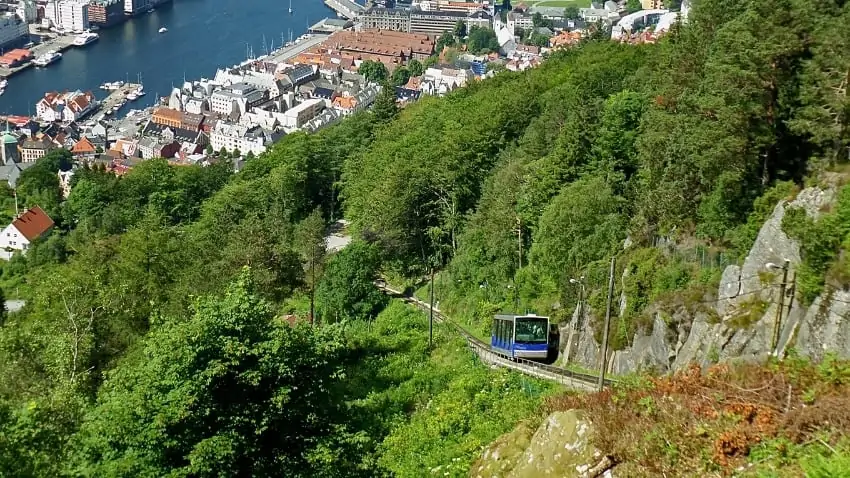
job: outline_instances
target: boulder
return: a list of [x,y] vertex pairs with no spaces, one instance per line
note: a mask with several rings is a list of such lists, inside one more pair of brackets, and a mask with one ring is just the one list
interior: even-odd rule
[[529,445],[535,430],[529,426],[526,422],[522,422],[513,430],[501,436],[486,448],[482,454],[473,464],[470,470],[469,478],[492,478],[505,477],[516,465],[520,457]]
[[564,412],[553,412],[536,431],[524,453],[520,456],[516,465],[506,477],[509,478],[580,477],[600,461],[601,455],[589,442],[592,426],[583,412],[576,409]]

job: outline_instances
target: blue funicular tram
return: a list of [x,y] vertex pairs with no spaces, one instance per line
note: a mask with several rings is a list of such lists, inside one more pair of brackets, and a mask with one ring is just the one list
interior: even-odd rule
[[544,361],[548,359],[551,354],[549,345],[551,333],[549,317],[533,315],[521,315],[499,314],[494,317],[491,338],[491,350],[503,354],[511,358],[519,358]]

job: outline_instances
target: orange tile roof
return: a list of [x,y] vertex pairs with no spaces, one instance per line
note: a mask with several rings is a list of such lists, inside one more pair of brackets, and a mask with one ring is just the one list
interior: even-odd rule
[[38,206],[34,206],[25,212],[12,223],[19,232],[31,242],[46,232],[54,225],[54,221]]
[[74,145],[71,151],[74,154],[92,154],[96,152],[96,149],[92,143],[84,136]]
[[333,101],[334,105],[344,109],[353,109],[357,106],[357,101],[355,97],[351,96],[337,96]]

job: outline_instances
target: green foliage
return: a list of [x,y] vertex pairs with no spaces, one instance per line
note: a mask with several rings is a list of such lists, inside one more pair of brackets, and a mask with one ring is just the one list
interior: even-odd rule
[[580,19],[580,11],[578,6],[574,5],[570,5],[565,7],[563,15],[565,19]]
[[809,304],[824,290],[824,284],[831,267],[840,268],[834,273],[843,278],[843,273],[840,269],[846,266],[846,262],[838,260],[840,249],[850,243],[850,192],[850,188],[844,186],[839,193],[837,203],[832,211],[821,215],[817,220],[810,218],[803,209],[787,208],[782,224],[783,230],[793,238],[800,241],[803,262],[797,272],[797,286],[804,303]]
[[417,77],[422,75],[424,71],[424,66],[419,60],[415,59],[411,59],[407,64],[407,68],[410,73],[410,76]]
[[365,320],[372,319],[386,303],[386,297],[374,287],[373,281],[377,276],[380,265],[379,250],[373,245],[358,241],[331,256],[317,291],[318,313],[324,323],[330,323],[342,320]]
[[626,9],[628,13],[633,13],[641,10],[642,8],[640,0],[628,0],[626,5]]
[[97,406],[88,413],[73,444],[75,473],[99,476],[131,473],[144,476],[183,475],[285,474],[289,476],[313,476],[306,457],[329,430],[336,406],[327,392],[336,375],[335,357],[341,348],[332,328],[317,333],[305,327],[274,324],[269,305],[253,293],[247,272],[221,299],[207,298],[196,301],[189,321],[167,323],[146,338],[138,354],[131,354],[108,378],[99,393]]
[[384,64],[378,61],[368,60],[364,60],[358,68],[358,72],[365,77],[367,81],[375,83],[381,83],[387,80],[389,76],[389,72]]
[[445,48],[454,46],[458,43],[453,33],[447,31],[442,34],[437,40],[435,44],[435,49],[437,53],[442,52]]
[[400,66],[393,71],[391,82],[393,86],[401,86],[407,83],[411,75],[410,71],[404,66]]
[[380,92],[377,97],[373,106],[372,112],[376,121],[380,123],[385,123],[394,119],[398,114],[399,110],[396,101],[395,90],[389,83],[385,83],[382,87]]
[[492,29],[473,26],[470,30],[467,39],[467,46],[468,50],[474,53],[480,53],[499,52],[499,44],[495,33]]
[[458,21],[455,25],[453,31],[453,35],[457,38],[462,39],[467,36],[467,30],[465,21]]

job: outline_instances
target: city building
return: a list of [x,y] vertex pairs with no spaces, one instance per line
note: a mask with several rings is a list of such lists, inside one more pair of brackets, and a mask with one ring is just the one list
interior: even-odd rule
[[325,100],[320,98],[309,99],[284,112],[284,122],[282,126],[289,129],[296,129],[300,128],[307,122],[320,113],[324,108]]
[[128,15],[136,15],[140,13],[144,13],[150,9],[152,5],[152,0],[124,0],[124,12]]
[[71,181],[74,174],[74,170],[64,171],[59,170],[57,174],[59,178],[61,192],[64,199],[67,199],[70,194],[71,190]]
[[210,99],[210,109],[214,112],[223,115],[234,115],[238,116],[250,110],[254,106],[261,103],[267,99],[266,94],[252,85],[245,83],[236,83],[227,88],[219,90],[213,93]]
[[533,17],[530,15],[524,14],[517,12],[509,12],[506,17],[507,19],[507,27],[512,35],[517,35],[517,29],[521,29],[525,31],[530,31],[534,27],[533,22]]
[[71,153],[75,159],[82,160],[93,158],[97,154],[95,146],[83,135],[74,145],[71,149]]
[[[466,24],[467,28],[478,27],[491,27],[493,15],[481,9],[479,4],[468,3],[471,7],[465,7],[454,10],[435,10],[431,11],[419,10],[396,9],[379,7],[370,8],[359,15],[357,27],[358,31],[374,29],[389,30],[410,33],[422,33],[438,36],[447,31],[452,31],[459,20]],[[445,2],[454,4],[456,2]]]
[[248,126],[220,120],[216,123],[211,132],[210,141],[211,147],[216,151],[220,151],[222,148],[229,152],[233,152],[237,150],[242,154],[252,153],[258,155],[264,153],[267,146],[273,142],[273,138],[267,134],[263,129],[258,126]]
[[53,92],[47,93],[36,105],[36,115],[40,120],[48,122],[61,121],[76,121],[92,112],[95,108],[97,104],[94,96],[91,92],[82,92],[78,90],[73,92],[67,92],[63,93]]
[[88,0],[50,0],[45,7],[45,16],[53,26],[60,30],[68,31],[81,32],[89,29],[90,25],[88,13]]
[[4,228],[0,234],[0,257],[8,261],[15,252],[20,252],[24,253],[29,247],[32,242],[49,234],[54,225],[53,221],[39,206],[34,206],[26,211],[15,219],[12,223]]
[[641,0],[641,5],[643,10],[652,10],[663,9],[665,8],[663,0]]
[[31,0],[20,0],[16,9],[16,13],[19,18],[25,23],[29,24],[34,23],[38,20],[38,10],[35,1]]
[[477,11],[469,14],[461,12],[445,11],[426,12],[424,11],[412,11],[410,14],[410,33],[421,33],[438,36],[447,31],[452,31],[459,20],[464,22],[469,30],[474,27],[491,27],[492,23],[492,16],[485,12],[481,11]]
[[124,12],[124,0],[91,0],[89,4],[89,21],[91,25],[96,25],[100,27],[111,26],[126,20],[126,16]]
[[10,47],[18,46],[26,42],[29,34],[28,25],[14,13],[8,12],[0,17],[0,49],[4,49]]
[[36,138],[30,137],[22,142],[20,149],[21,162],[26,163],[33,163],[42,157],[44,157],[47,153],[56,148],[52,141],[44,137]]

